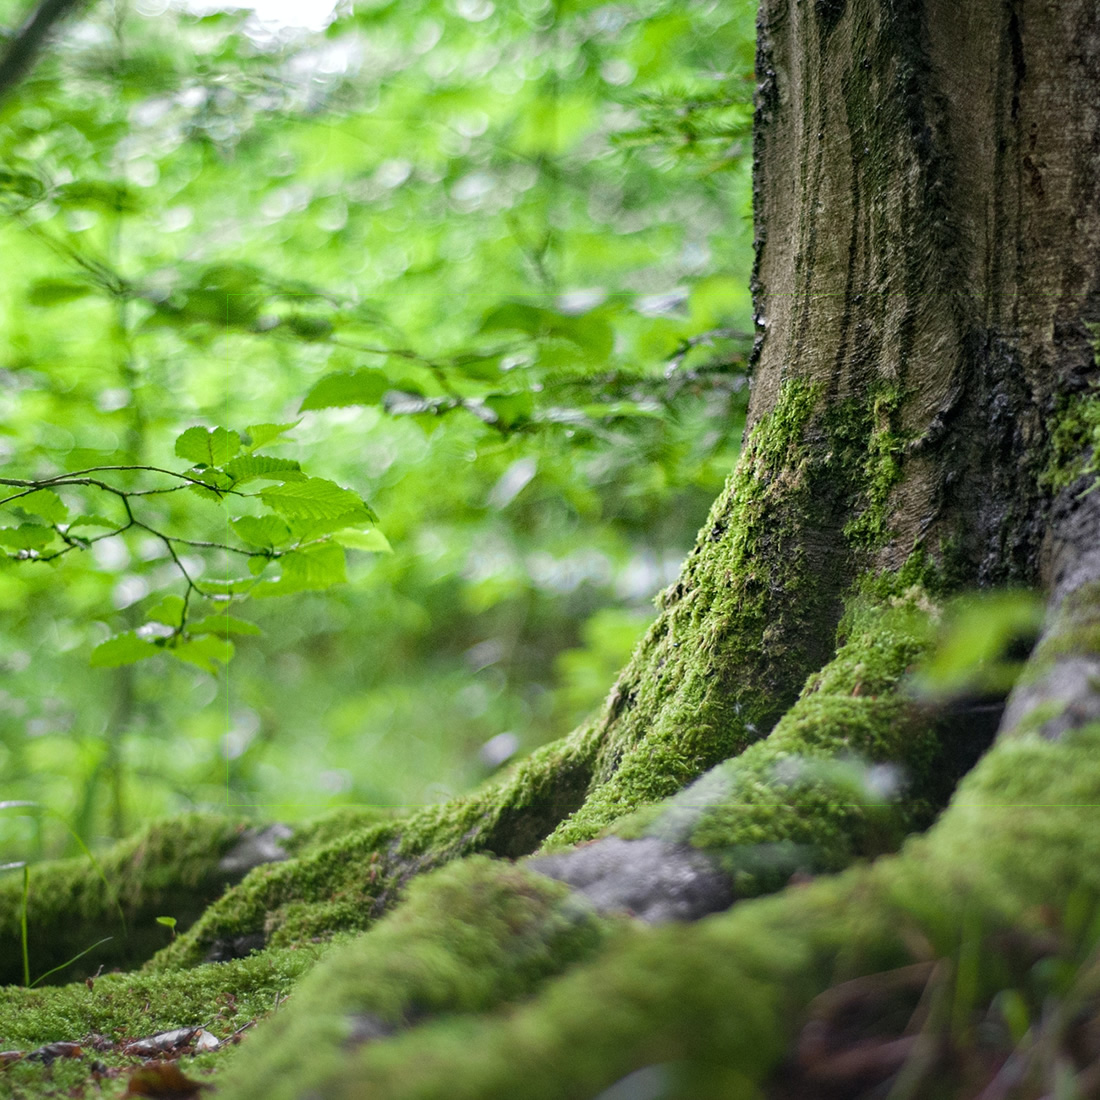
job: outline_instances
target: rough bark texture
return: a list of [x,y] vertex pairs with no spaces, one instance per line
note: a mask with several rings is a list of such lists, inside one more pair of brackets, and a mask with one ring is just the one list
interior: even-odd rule
[[[1093,0],[812,0],[764,0],[759,17],[755,298],[759,323],[750,425],[741,459],[652,627],[597,718],[474,797],[400,821],[319,823],[288,840],[293,859],[257,868],[151,964],[144,983],[175,982],[179,995],[156,1014],[159,1026],[179,1026],[218,972],[240,999],[271,989],[270,972],[234,961],[222,969],[191,964],[263,943],[273,966],[309,939],[378,926],[328,950],[285,1008],[247,1041],[222,1076],[220,1097],[593,1097],[619,1080],[623,1097],[953,1095],[1039,1096],[1072,1073],[1082,1096],[1100,1091],[1100,1047],[1036,1020],[1044,1058],[994,1053],[970,1065],[959,1053],[960,1038],[1033,976],[1037,957],[1072,974],[1058,994],[1096,1013],[1091,986],[1071,984],[1100,927],[1100,629],[1100,395],[1100,11]],[[927,825],[975,748],[975,707],[937,718],[906,695],[906,675],[930,644],[941,598],[960,588],[1006,583],[1040,585],[1049,597],[1048,624],[1008,705],[1001,733],[928,834],[898,848],[905,833]],[[0,1035],[23,1044],[65,1038],[79,1000],[88,1031],[114,1026],[114,1010],[72,986],[0,999]],[[913,995],[900,1025],[883,1023]],[[547,849],[519,868],[508,860]]]

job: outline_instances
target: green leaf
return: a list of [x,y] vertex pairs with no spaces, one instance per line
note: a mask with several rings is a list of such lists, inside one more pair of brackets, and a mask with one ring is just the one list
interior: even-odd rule
[[185,606],[185,602],[182,597],[173,594],[164,596],[155,606],[146,613],[146,617],[149,621],[156,622],[175,628],[180,626]]
[[55,533],[53,528],[36,524],[23,524],[18,527],[0,527],[0,544],[16,550],[40,550],[51,542]]
[[95,288],[87,282],[54,278],[36,279],[27,292],[27,300],[32,306],[45,307],[63,304],[95,293]]
[[249,516],[240,517],[232,521],[232,525],[237,534],[247,545],[265,549],[272,549],[287,542],[291,537],[289,528],[278,516],[266,514],[257,517]]
[[533,337],[549,337],[567,340],[596,360],[611,355],[614,337],[613,330],[602,310],[577,315],[565,314],[520,302],[509,302],[490,310],[483,319],[479,331],[485,333],[500,331],[519,331]]
[[234,655],[236,649],[228,639],[214,634],[208,634],[179,643],[164,650],[178,660],[194,665],[212,674],[217,672],[215,661],[227,665]]
[[0,193],[10,193],[37,200],[42,197],[44,190],[43,184],[38,178],[27,173],[17,172],[3,167],[0,171]]
[[493,356],[471,356],[458,358],[456,365],[460,371],[468,377],[480,381],[496,381],[500,379],[501,373],[501,356],[495,355]]
[[230,597],[248,593],[256,583],[253,577],[243,577],[239,578],[202,578],[202,593],[214,599],[226,599]]
[[300,419],[293,422],[279,424],[267,423],[252,425],[245,429],[249,440],[243,449],[250,453],[290,431],[299,424]]
[[264,555],[251,555],[247,560],[247,566],[250,572],[254,576],[258,576],[263,573],[272,560]]
[[164,652],[163,648],[140,638],[134,631],[128,631],[114,636],[99,644],[91,653],[90,662],[93,667],[110,668],[128,665],[159,655]]
[[353,530],[343,530],[333,534],[334,541],[345,547],[359,550],[386,553],[393,553],[392,548],[385,536],[378,528],[371,528],[365,531]]
[[524,303],[518,302],[509,302],[492,309],[484,316],[479,329],[480,334],[499,331],[520,331],[533,336],[538,335],[545,327],[546,310]]
[[327,339],[333,333],[333,323],[327,318],[319,316],[298,314],[285,318],[281,323],[300,339],[308,341],[315,341]]
[[492,394],[485,398],[484,403],[494,414],[498,423],[505,428],[511,428],[529,419],[534,407],[534,401],[531,393],[524,391],[508,394]]
[[260,491],[259,495],[264,504],[284,517],[322,520],[333,519],[348,514],[362,513],[373,517],[372,512],[357,494],[325,479],[309,478],[302,481],[291,482]]
[[254,597],[262,598],[286,595],[308,590],[322,590],[347,581],[344,549],[332,542],[325,542],[290,552],[280,559],[284,575],[278,580],[258,584],[253,593]]
[[260,635],[264,632],[255,623],[225,614],[216,614],[201,619],[188,625],[188,634],[195,635],[215,634],[225,636],[230,634],[249,635]]
[[324,589],[338,583],[345,583],[347,579],[345,557],[342,548],[331,542],[326,542],[291,552],[282,559],[284,577],[302,589]]
[[301,404],[299,412],[323,408],[378,404],[391,385],[385,372],[371,367],[359,370],[333,373],[325,376],[312,387]]
[[123,182],[88,180],[81,180],[59,186],[54,191],[52,197],[61,207],[98,208],[114,212],[132,213],[141,209],[137,191],[127,183]]
[[57,494],[51,490],[43,489],[28,494],[11,501],[8,506],[21,508],[24,512],[42,517],[49,523],[63,522],[67,516],[68,509]]
[[224,465],[224,471],[232,480],[234,485],[258,478],[287,481],[304,479],[298,461],[263,455],[244,455],[233,459]]
[[66,528],[67,533],[74,528],[84,526],[106,528],[115,528],[119,526],[117,523],[99,515],[87,514],[80,514],[69,522]]
[[596,362],[610,358],[614,344],[614,332],[611,325],[605,317],[594,312],[575,316],[567,316],[555,317],[548,329],[551,335],[570,341]]
[[201,466],[221,467],[239,451],[241,443],[240,437],[237,432],[221,428],[207,429],[200,426],[195,426],[188,429],[177,438],[175,444],[175,455]]
[[299,542],[307,542],[350,528],[365,528],[377,524],[378,520],[374,513],[361,510],[343,513],[330,519],[293,519],[289,521],[292,537]]
[[259,272],[247,264],[233,264],[223,263],[210,265],[197,272],[191,284],[180,288],[176,295],[161,307],[161,312],[171,319],[174,315],[185,321],[203,322],[208,324],[250,327],[257,321],[264,299],[262,278]]

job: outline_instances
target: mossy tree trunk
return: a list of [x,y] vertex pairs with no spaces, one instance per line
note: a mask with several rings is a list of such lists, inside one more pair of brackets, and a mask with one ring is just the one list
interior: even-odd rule
[[[755,163],[757,348],[749,426],[741,459],[647,635],[594,720],[477,796],[400,821],[300,831],[291,860],[256,869],[149,966],[188,982],[186,966],[264,940],[270,952],[336,930],[364,930],[391,907],[395,914],[318,965],[290,1006],[249,1040],[224,1077],[225,1096],[589,1097],[633,1072],[638,1096],[749,1096],[774,1073],[812,998],[836,983],[909,963],[917,967],[873,986],[889,1005],[919,984],[924,1025],[858,1068],[875,1088],[893,1076],[902,1096],[958,1071],[944,1095],[967,1095],[969,1069],[944,1053],[971,1025],[970,1011],[1019,977],[1012,956],[990,964],[990,936],[1055,928],[1066,951],[1100,898],[1100,498],[1094,449],[1100,430],[1100,10],[1093,0],[848,0],[763,0],[759,18]],[[955,590],[1003,585],[1037,586],[1050,597],[1047,625],[996,741],[926,838],[836,877],[820,874],[897,848],[906,832],[927,825],[949,792],[962,727],[913,706],[899,685],[927,644],[936,601]],[[819,1044],[786,1074],[812,1096],[830,1072],[855,1097],[858,1073],[831,1063]],[[622,912],[654,920],[720,910],[703,921],[647,930]],[[794,870],[801,884],[771,898],[745,899],[786,884]],[[543,851],[523,869],[475,853],[513,859]],[[893,771],[852,772],[850,757]],[[904,781],[903,802],[880,796]]]

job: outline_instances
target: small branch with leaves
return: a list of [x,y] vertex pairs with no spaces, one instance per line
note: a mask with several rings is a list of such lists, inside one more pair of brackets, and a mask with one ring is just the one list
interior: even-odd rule
[[[0,484],[16,491],[0,499],[0,551],[8,560],[54,564],[65,556],[137,530],[157,541],[184,585],[183,594],[168,594],[146,612],[146,622],[135,630],[117,634],[97,646],[90,658],[95,667],[116,667],[165,653],[211,672],[234,656],[230,635],[260,633],[255,624],[228,614],[229,606],[244,599],[328,588],[346,580],[345,549],[384,551],[390,549],[374,512],[360,495],[329,480],[307,476],[297,461],[260,453],[259,448],[280,440],[295,424],[259,424],[240,432],[224,428],[189,427],[175,442],[175,455],[193,464],[185,471],[144,464],[104,465],[38,478],[0,478]],[[186,490],[214,503],[238,502],[243,514],[226,517],[226,539],[196,538],[171,533],[160,519],[142,514],[149,501]],[[183,549],[238,555],[246,561],[247,576],[204,577],[187,562]],[[122,515],[113,520],[92,510],[74,514],[58,489],[104,494],[118,502]],[[133,487],[115,483],[112,474],[133,480],[141,474],[164,480],[169,484]],[[209,601],[211,613],[196,617],[192,610],[199,601]],[[282,567],[279,577],[263,576],[275,561]],[[18,521],[15,525],[3,525],[5,515]]]

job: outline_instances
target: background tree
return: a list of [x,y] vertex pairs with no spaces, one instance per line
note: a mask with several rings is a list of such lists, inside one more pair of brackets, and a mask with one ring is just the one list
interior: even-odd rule
[[[773,2],[759,13],[755,166],[757,349],[747,445],[680,575],[598,716],[472,798],[393,822],[302,835],[296,860],[256,870],[153,962],[147,980],[195,990],[207,971],[176,968],[264,944],[269,968],[312,933],[362,927],[397,901],[394,916],[322,960],[286,1008],[245,1046],[222,1079],[223,1095],[512,1096],[591,1096],[614,1085],[626,1095],[1005,1095],[1096,1092],[1097,798],[1096,592],[1100,574],[1095,460],[1100,170],[1090,151],[1100,130],[1095,93],[1100,17],[1088,3],[1064,5],[1055,21],[1037,6]],[[975,726],[974,694],[993,695],[997,684],[979,681],[944,714],[916,702],[905,679],[928,644],[941,599],[956,589],[1009,581],[1043,586],[1050,601],[1043,634],[1009,703],[998,737],[927,834],[882,857],[936,812]],[[1003,643],[1026,632],[1026,604],[986,605]],[[652,931],[642,920],[722,914]],[[226,965],[224,981],[249,985],[243,961]],[[515,857],[543,848],[525,867],[471,853]]]

